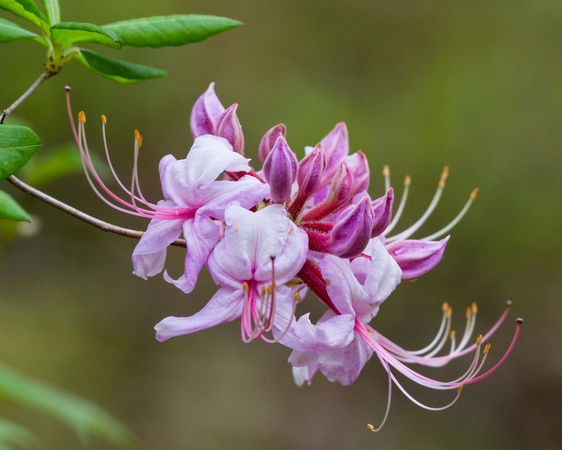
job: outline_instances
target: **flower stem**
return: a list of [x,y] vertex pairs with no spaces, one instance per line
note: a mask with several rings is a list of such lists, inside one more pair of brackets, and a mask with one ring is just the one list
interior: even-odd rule
[[[16,187],[29,195],[42,201],[64,212],[96,227],[104,231],[114,233],[123,236],[139,239],[143,236],[144,232],[142,231],[127,229],[102,221],[94,217],[80,211],[28,185],[12,175],[6,179]],[[178,239],[170,245],[186,247],[185,240]]]
[[25,93],[14,102],[11,106],[4,110],[0,118],[0,124],[3,124],[5,118],[9,115],[24,101],[46,80],[52,76],[56,74],[56,72],[52,72],[46,69],[41,73],[41,74],[37,80],[31,85]]

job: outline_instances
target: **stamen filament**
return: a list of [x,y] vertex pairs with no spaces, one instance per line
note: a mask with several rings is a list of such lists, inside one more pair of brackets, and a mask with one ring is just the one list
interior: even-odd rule
[[428,236],[421,239],[423,241],[427,241],[434,240],[444,235],[456,225],[464,216],[469,209],[472,203],[476,197],[478,193],[478,187],[472,191],[472,192],[468,200],[458,215],[446,226],[440,230]]
[[407,239],[409,237],[422,226],[435,209],[440,199],[443,190],[445,186],[445,182],[448,176],[448,169],[446,166],[443,170],[436,192],[430,204],[420,219],[411,226],[402,232],[398,234],[387,239],[388,244],[399,241]]
[[[406,202],[408,195],[409,189],[411,182],[410,176],[406,176],[404,182],[404,188],[400,203],[396,213],[392,220],[388,226],[382,234],[384,236],[385,236],[392,231],[399,220],[405,207]],[[387,193],[389,188],[388,187],[386,191]]]

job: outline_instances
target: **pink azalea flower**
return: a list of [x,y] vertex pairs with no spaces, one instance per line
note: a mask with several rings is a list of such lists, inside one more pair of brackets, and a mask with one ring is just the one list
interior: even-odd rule
[[[389,411],[391,386],[395,385],[412,401],[425,409],[438,410],[447,408],[456,402],[463,385],[473,383],[489,375],[501,365],[513,347],[523,320],[518,319],[515,335],[509,348],[497,364],[485,373],[481,373],[490,347],[487,343],[482,351],[482,342],[488,339],[506,318],[510,302],[498,321],[485,336],[478,335],[475,343],[469,345],[475,325],[476,304],[467,310],[467,324],[461,340],[457,343],[455,333],[451,331],[451,308],[445,303],[441,327],[433,342],[421,350],[407,351],[380,334],[369,325],[370,320],[375,316],[381,303],[386,299],[401,279],[401,271],[398,265],[388,253],[381,241],[374,239],[372,243],[371,258],[360,256],[351,262],[329,255],[320,258],[315,271],[308,260],[299,275],[317,296],[330,308],[316,324],[312,324],[307,314],[299,318],[290,328],[280,342],[294,350],[289,359],[297,385],[310,384],[313,375],[319,370],[330,380],[346,385],[351,384],[372,355],[376,354],[389,376],[389,395],[385,421]],[[437,390],[456,390],[457,394],[451,403],[441,407],[426,406],[412,397],[402,386],[394,372],[398,372],[422,386]],[[409,368],[407,363],[438,367],[474,351],[474,357],[466,372],[458,378],[447,381],[434,380]],[[451,342],[449,354],[437,356],[449,338]],[[277,326],[282,326],[288,321],[279,319]],[[374,432],[381,428],[382,424],[377,428],[369,426]]]
[[140,189],[137,171],[137,158],[143,137],[135,131],[135,160],[130,190],[113,171],[105,138],[105,116],[103,121],[104,145],[109,166],[119,185],[129,198],[123,199],[111,191],[100,178],[91,160],[85,134],[85,115],[81,112],[78,130],[75,137],[81,152],[88,180],[94,190],[102,200],[117,210],[133,215],[153,219],[133,252],[134,273],[143,278],[158,274],[165,268],[166,248],[183,233],[187,248],[184,272],[176,281],[165,272],[165,279],[187,293],[193,290],[199,273],[220,236],[219,228],[215,221],[224,221],[224,209],[235,199],[242,207],[251,208],[261,201],[269,192],[269,187],[253,176],[246,175],[235,181],[216,180],[218,176],[225,171],[240,172],[250,172],[249,160],[232,151],[232,147],[226,139],[209,135],[203,135],[197,138],[186,158],[179,161],[170,154],[161,159],[159,168],[162,190],[165,199],[155,204],[146,200]]
[[225,212],[226,228],[224,239],[217,244],[208,259],[207,265],[215,283],[221,287],[201,311],[189,317],[168,317],[155,326],[156,336],[159,341],[205,329],[241,317],[242,338],[246,341],[258,338],[266,339],[264,333],[271,331],[277,316],[283,311],[283,316],[292,315],[295,302],[295,289],[284,285],[294,278],[303,265],[306,258],[308,243],[306,233],[296,227],[287,217],[285,209],[280,205],[271,205],[254,213],[236,205],[230,205]]

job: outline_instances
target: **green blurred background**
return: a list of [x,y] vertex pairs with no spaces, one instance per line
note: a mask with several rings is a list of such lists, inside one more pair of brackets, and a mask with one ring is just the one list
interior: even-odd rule
[[[361,148],[370,159],[372,197],[383,194],[382,165],[389,164],[397,194],[406,175],[413,177],[411,196],[400,229],[414,222],[427,207],[444,164],[452,170],[441,204],[418,238],[440,229],[456,215],[475,186],[481,193],[468,215],[454,230],[441,265],[421,280],[403,283],[383,306],[372,326],[407,348],[420,348],[430,341],[438,327],[443,300],[453,305],[455,329],[464,328],[464,307],[478,301],[477,331],[486,331],[500,314],[507,299],[514,301],[509,318],[493,339],[489,365],[498,360],[509,344],[517,316],[526,319],[520,339],[508,361],[488,379],[466,387],[457,405],[444,412],[428,412],[413,405],[395,388],[389,421],[378,435],[365,430],[365,422],[379,423],[385,411],[387,377],[374,358],[351,388],[330,383],[318,374],[310,387],[297,388],[293,383],[286,348],[258,342],[242,344],[237,322],[158,344],[152,326],[168,315],[191,315],[203,306],[215,290],[207,274],[189,297],[158,277],[145,281],[132,275],[130,257],[135,241],[106,234],[33,200],[26,204],[42,225],[39,235],[16,242],[0,265],[0,359],[14,368],[96,402],[129,425],[148,449],[222,448],[553,449],[562,445],[560,421],[562,365],[560,346],[562,156],[562,2],[553,0],[437,1],[257,1],[61,1],[63,20],[108,23],[127,18],[176,13],[214,14],[239,19],[247,25],[186,48],[94,50],[170,71],[167,78],[125,87],[97,77],[72,61],[15,112],[28,122],[45,142],[43,152],[72,139],[65,111],[63,85],[72,85],[74,111],[86,110],[90,146],[101,149],[99,114],[106,113],[111,151],[124,178],[130,175],[134,128],[144,134],[140,171],[144,194],[157,201],[160,197],[156,163],[168,152],[183,158],[191,144],[188,119],[192,105],[212,80],[225,107],[237,101],[248,155],[256,159],[262,133],[279,122],[287,124],[289,145],[301,156],[305,145],[315,145],[339,120],[347,123],[352,151]],[[0,47],[0,107],[11,104],[39,75],[45,54],[39,45],[22,41]],[[77,175],[50,185],[45,191],[61,200],[115,224],[143,229],[147,222],[123,216],[99,202],[81,175]],[[73,432],[54,420],[12,405],[0,405],[0,413],[34,429],[50,450],[81,446]],[[439,406],[451,397],[405,385],[422,400]],[[169,267],[175,277],[182,271],[182,249],[172,249]],[[463,372],[470,359],[430,375],[452,377]],[[92,440],[89,448],[109,448],[100,441]],[[23,199],[7,182],[0,187]]]

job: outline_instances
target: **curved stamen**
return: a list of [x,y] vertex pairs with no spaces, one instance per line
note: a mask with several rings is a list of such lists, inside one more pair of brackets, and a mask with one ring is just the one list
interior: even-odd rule
[[470,207],[475,198],[477,197],[479,190],[478,188],[475,188],[470,195],[468,201],[458,215],[446,226],[440,230],[428,236],[419,240],[426,241],[434,240],[444,235],[458,223],[463,217],[466,213]]
[[439,201],[442,194],[449,171],[448,167],[445,167],[442,172],[438,187],[430,204],[422,216],[411,226],[402,232],[398,234],[387,239],[388,244],[399,241],[407,239],[409,237],[422,226],[435,209]]
[[[142,142],[140,134],[136,130],[135,137],[135,169],[133,175],[132,187],[130,191],[128,190],[117,176],[110,159],[105,136],[105,127],[106,117],[102,116],[104,142],[104,146],[109,166],[119,185],[127,194],[131,196],[131,202],[125,201],[111,191],[104,183],[94,167],[87,143],[85,128],[86,117],[83,111],[78,114],[79,121],[77,130],[71,110],[69,91],[66,91],[67,108],[72,130],[82,158],[82,163],[87,180],[93,190],[100,199],[113,208],[119,211],[132,215],[153,219],[166,219],[175,220],[185,216],[190,217],[195,213],[195,208],[187,208],[175,207],[169,208],[156,205],[146,201],[140,190],[137,171],[138,147]],[[136,201],[142,201],[149,209],[140,208],[136,205]],[[103,195],[98,186],[111,199],[110,201]],[[136,196],[134,192],[135,185],[140,196]],[[93,180],[98,184],[96,185]]]
[[392,383],[392,378],[390,368],[387,362],[378,355],[377,355],[382,364],[387,372],[388,376],[388,390],[387,405],[384,417],[379,426],[376,428],[371,424],[367,424],[367,428],[374,432],[380,431],[384,425],[388,417],[391,403]]

